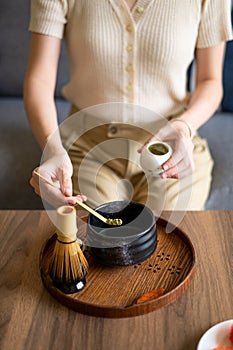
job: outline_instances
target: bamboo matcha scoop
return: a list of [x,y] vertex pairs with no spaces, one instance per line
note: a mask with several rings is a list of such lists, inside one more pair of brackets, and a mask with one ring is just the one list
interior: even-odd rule
[[[86,210],[92,214],[100,220],[105,223],[109,225],[115,226],[119,226],[123,223],[121,219],[117,218],[113,219],[109,218],[106,218],[99,213],[94,210],[84,203],[78,200],[79,199],[74,199],[76,200],[76,204],[81,206]],[[55,185],[49,180],[36,171],[34,169],[34,174],[35,174],[40,178],[50,185],[59,190],[61,188]]]

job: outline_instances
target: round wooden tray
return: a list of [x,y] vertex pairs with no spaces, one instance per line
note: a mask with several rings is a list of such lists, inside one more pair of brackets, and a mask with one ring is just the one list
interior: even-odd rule
[[[63,304],[75,311],[88,315],[113,318],[131,317],[148,313],[171,303],[179,297],[189,285],[193,277],[195,268],[195,253],[193,245],[185,233],[178,228],[174,228],[173,233],[166,233],[165,228],[168,222],[162,219],[157,219],[158,242],[157,247],[153,255],[143,262],[132,266],[110,267],[99,265],[91,256],[87,255],[87,259],[89,264],[89,270],[86,279],[86,286],[82,291],[72,294],[65,294],[53,286],[53,282],[48,274],[48,263],[56,238],[55,234],[47,241],[42,249],[40,257],[40,270],[43,283],[53,297]],[[161,296],[153,300],[147,301],[141,304],[135,304],[136,300],[143,294],[149,291],[161,288],[165,288],[165,293]],[[79,223],[79,237],[84,238],[86,230],[86,223]]]

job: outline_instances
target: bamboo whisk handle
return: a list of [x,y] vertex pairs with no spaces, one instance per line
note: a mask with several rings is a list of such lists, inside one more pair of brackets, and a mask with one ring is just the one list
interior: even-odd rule
[[62,206],[57,209],[57,222],[56,226],[58,230],[57,231],[58,238],[60,241],[67,242],[71,242],[76,240],[77,238],[77,231],[78,231],[76,219],[76,210],[74,207],[70,206]]

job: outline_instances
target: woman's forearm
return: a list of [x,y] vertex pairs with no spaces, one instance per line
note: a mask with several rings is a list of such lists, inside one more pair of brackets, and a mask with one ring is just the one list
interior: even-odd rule
[[186,111],[180,118],[189,123],[196,130],[202,125],[214,114],[220,103],[223,95],[222,78],[223,61],[225,45],[223,42],[213,47],[205,48],[196,50],[196,87],[191,97]]
[[[56,81],[57,69],[61,43],[60,40],[49,36],[32,33],[28,63],[27,69],[24,81],[24,101],[26,113],[33,132],[42,150],[44,150],[48,140],[58,128],[56,107],[54,100],[54,93]],[[53,142],[50,141],[51,150],[51,154],[59,152],[62,148],[62,145],[59,133],[55,133],[57,134],[56,140],[53,136]]]
[[[58,128],[56,107],[54,101],[53,94],[48,86],[38,79],[31,77],[26,76],[24,84],[24,101],[26,113],[34,135],[42,150],[43,150],[49,138]],[[57,142],[57,148],[61,147],[61,143]]]
[[192,95],[187,108],[187,111],[183,114],[181,118],[190,123],[196,131],[200,127],[214,114],[218,107],[221,101],[223,94],[223,90],[221,82],[218,80],[212,79],[200,82]]

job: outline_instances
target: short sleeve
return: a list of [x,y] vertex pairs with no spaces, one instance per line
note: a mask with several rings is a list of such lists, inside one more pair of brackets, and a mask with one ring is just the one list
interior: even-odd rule
[[67,15],[68,7],[67,0],[31,0],[31,15],[29,29],[30,31],[38,33],[52,36],[56,37],[60,39],[63,37],[64,32],[64,28],[67,21]]
[[231,12],[231,0],[202,0],[202,11],[197,41],[197,47],[199,48],[210,47],[218,44],[223,41],[232,40],[232,35]]

